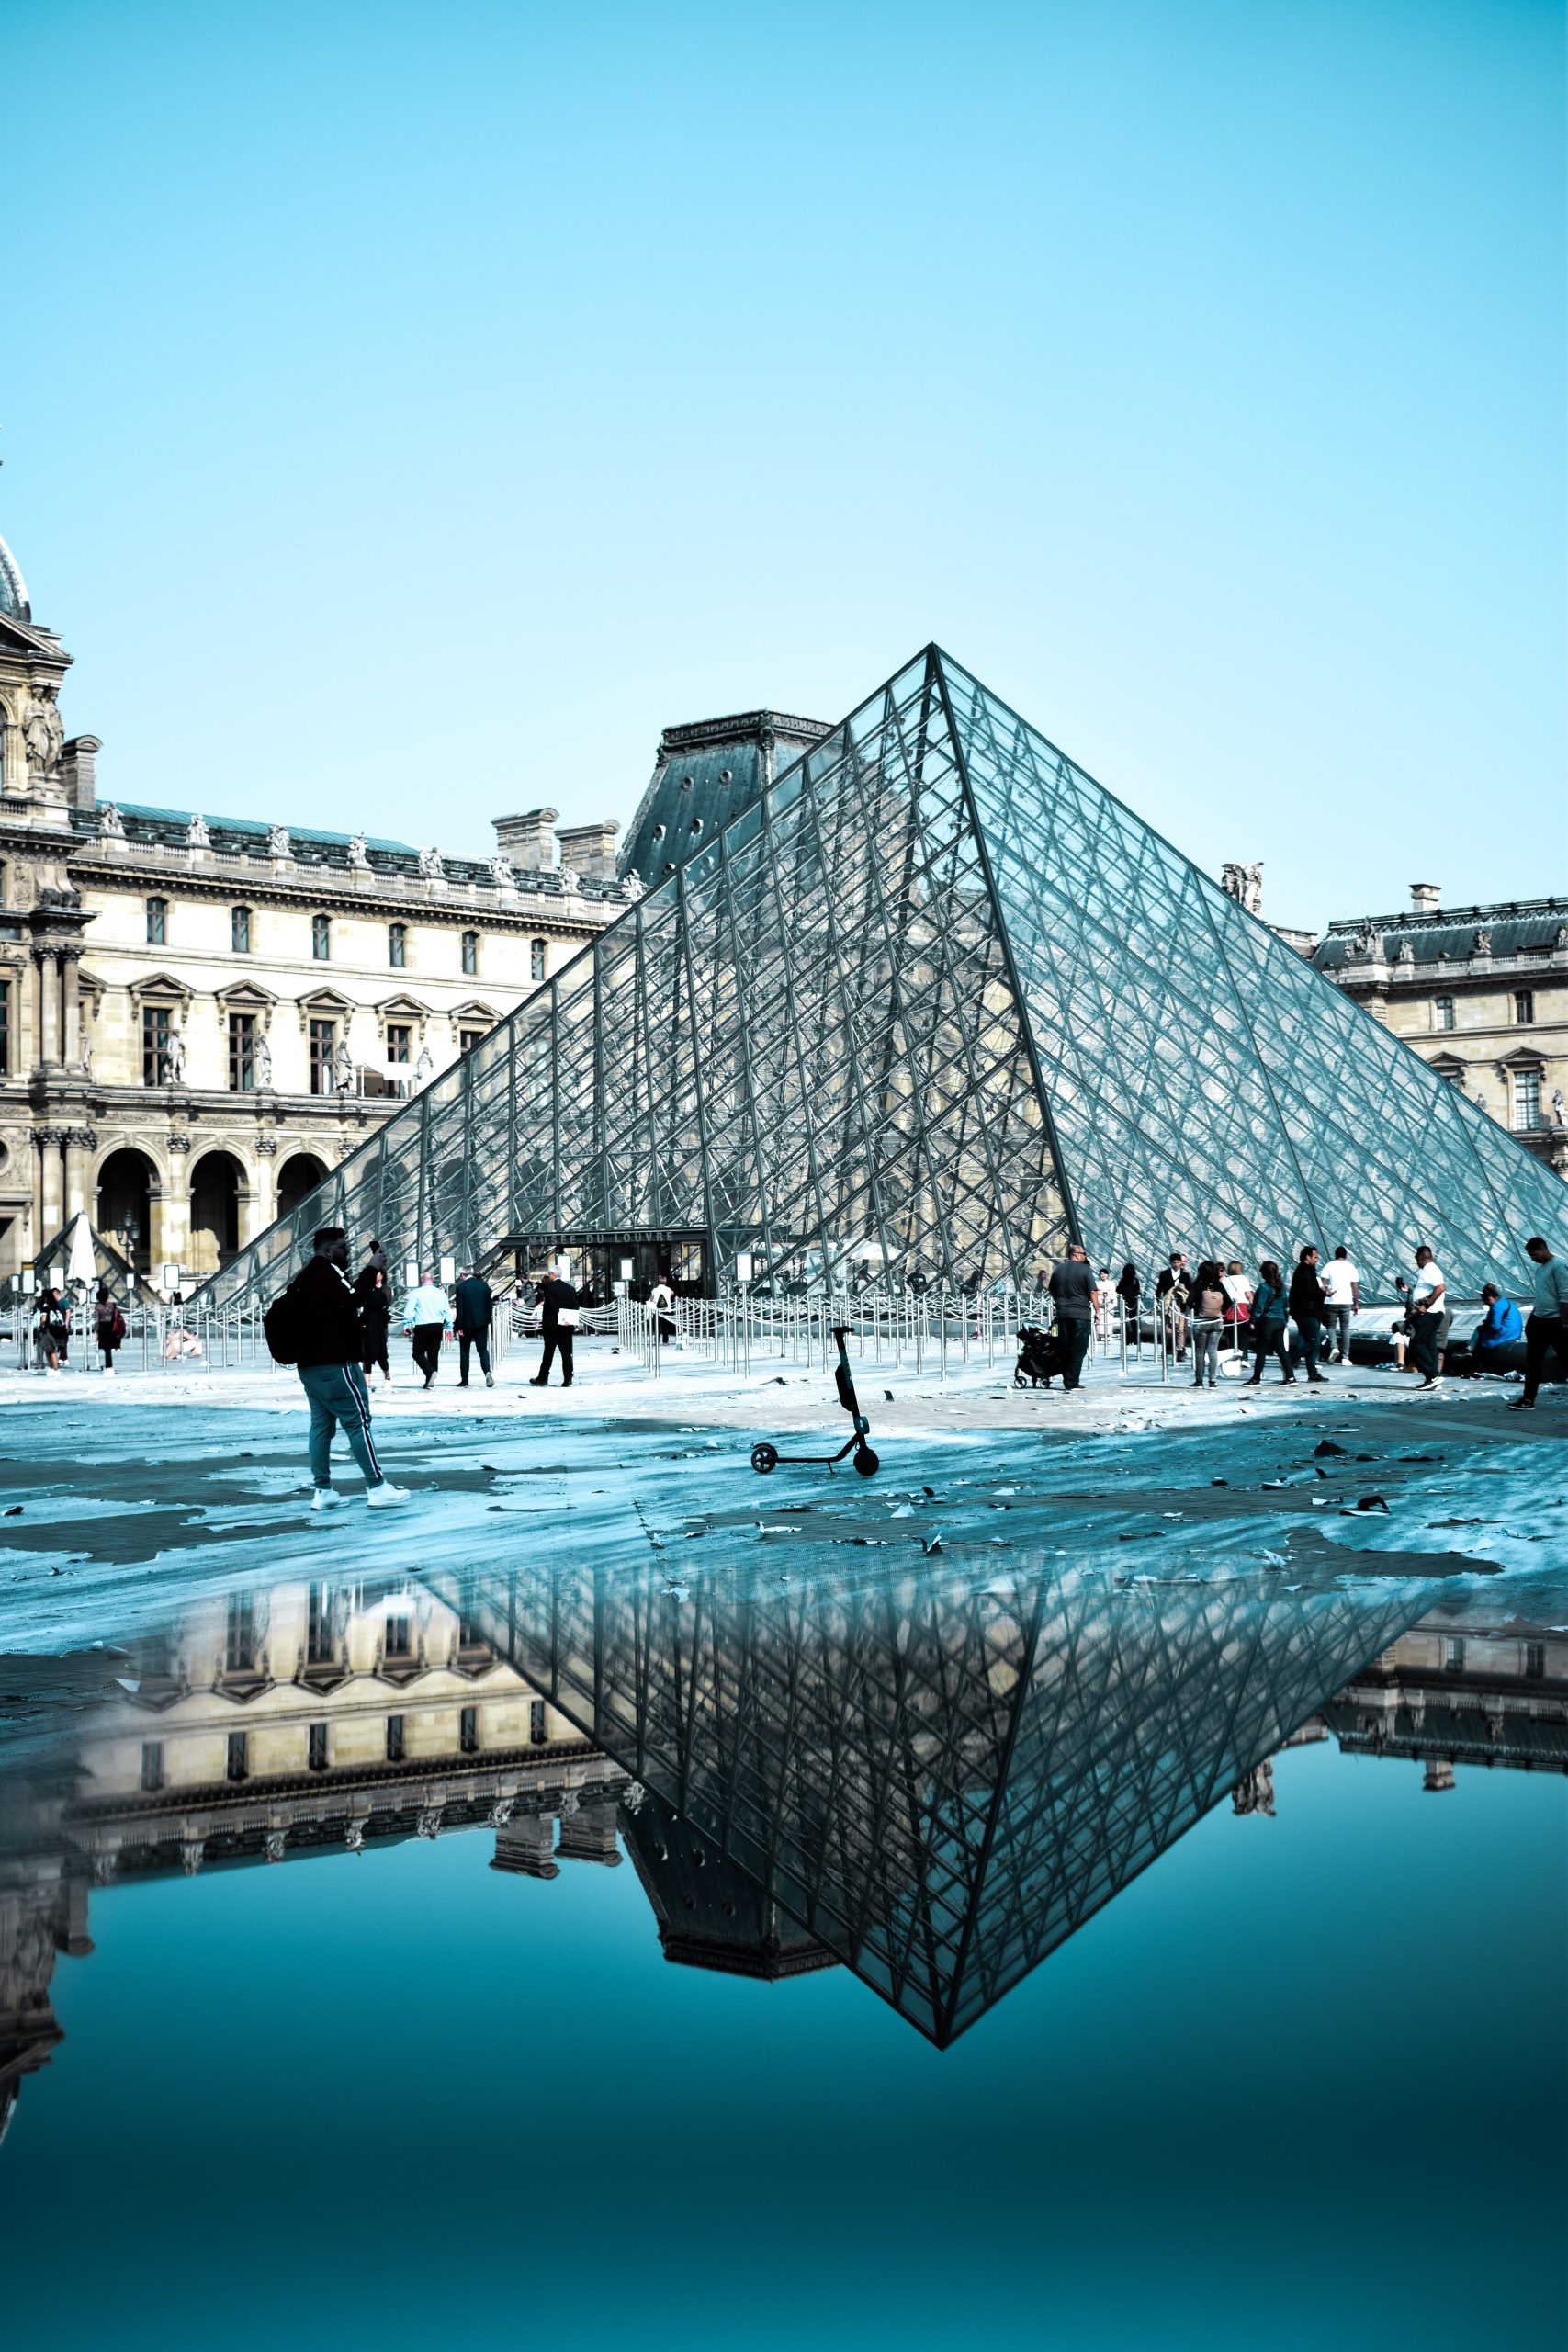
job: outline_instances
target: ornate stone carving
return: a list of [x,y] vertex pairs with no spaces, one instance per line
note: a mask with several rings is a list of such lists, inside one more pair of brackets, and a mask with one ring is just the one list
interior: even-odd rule
[[335,1091],[344,1095],[353,1093],[355,1086],[355,1068],[351,1051],[345,1040],[340,1039],[335,1048],[333,1059],[333,1073]]
[[563,863],[559,869],[559,878],[563,892],[570,895],[576,895],[580,893],[581,886],[580,877],[575,870]]
[[271,1091],[273,1087],[273,1069],[270,1046],[265,1035],[257,1033],[254,1037],[252,1049],[253,1080],[254,1090],[259,1091]]
[[514,888],[516,885],[516,873],[512,859],[502,854],[498,854],[490,861],[491,876],[498,888]]
[[265,1134],[256,1138],[256,1150],[263,1156],[269,1158],[276,1157],[278,1149],[278,1140],[275,1136]]
[[344,1835],[344,1845],[351,1852],[361,1853],[364,1849],[366,1836],[366,1823],[362,1820],[352,1820],[346,1826]]
[[210,831],[205,820],[198,812],[191,816],[187,827],[187,847],[193,850],[205,849],[211,846]]
[[182,1868],[186,1875],[195,1875],[202,1867],[205,1858],[205,1840],[198,1838],[182,1840],[180,1848]]
[[293,856],[289,829],[280,824],[276,824],[269,827],[268,841],[268,853],[276,858],[288,858]]
[[1553,1125],[1559,1128],[1568,1126],[1568,1105],[1565,1105],[1563,1093],[1561,1089],[1555,1089],[1551,1097],[1551,1111]]
[[492,1805],[489,1816],[490,1826],[499,1828],[505,1826],[512,1819],[516,1801],[515,1796],[499,1797]]
[[637,903],[644,894],[644,886],[640,876],[632,871],[625,876],[621,885],[624,897],[630,902]]
[[1221,886],[1226,894],[1255,916],[1260,915],[1262,907],[1262,863],[1226,863],[1222,869]]
[[264,1849],[265,1859],[267,1863],[279,1863],[285,1859],[288,1838],[287,1828],[273,1828],[266,1831],[264,1838]]
[[423,1091],[429,1083],[434,1072],[434,1061],[429,1046],[422,1046],[414,1069],[414,1086],[416,1091]]
[[57,773],[63,746],[63,729],[52,686],[44,686],[39,689],[24,729],[24,738],[28,763],[35,775],[43,780],[52,780]]
[[182,1030],[175,1026],[170,1032],[164,1057],[166,1081],[173,1086],[181,1086],[185,1084],[186,1066],[186,1050]]
[[440,853],[435,847],[421,849],[418,854],[418,872],[422,877],[429,879],[443,879],[445,871]]
[[371,863],[368,854],[367,838],[362,834],[356,834],[348,842],[347,860],[350,869],[355,871],[369,871]]
[[100,805],[98,811],[98,831],[100,837],[120,840],[125,838],[123,820],[118,808],[112,802]]
[[434,1840],[439,1834],[443,1818],[443,1806],[439,1804],[420,1809],[417,1816],[416,1828],[418,1836]]
[[1475,928],[1473,935],[1472,953],[1478,956],[1488,956],[1493,953],[1492,933],[1489,928],[1483,926]]

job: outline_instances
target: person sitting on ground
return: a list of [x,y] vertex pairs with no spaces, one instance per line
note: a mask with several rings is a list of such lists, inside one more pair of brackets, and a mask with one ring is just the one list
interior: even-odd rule
[[343,1499],[331,1484],[331,1449],[334,1430],[341,1427],[365,1478],[367,1504],[372,1508],[396,1507],[409,1500],[408,1490],[387,1480],[377,1457],[372,1436],[369,1399],[361,1363],[363,1335],[358,1304],[345,1271],[350,1259],[344,1229],[329,1226],[315,1233],[312,1254],[279,1302],[287,1316],[295,1364],[310,1409],[309,1450],[315,1511],[326,1510]]
[[1070,1392],[1078,1389],[1089,1340],[1094,1297],[1094,1282],[1082,1244],[1071,1245],[1066,1261],[1054,1268],[1048,1285],[1055,1308],[1061,1347],[1064,1390]]
[[1472,1340],[1469,1372],[1473,1376],[1502,1376],[1496,1361],[1502,1350],[1524,1340],[1524,1321],[1517,1304],[1501,1294],[1496,1284],[1489,1283],[1483,1287],[1481,1295],[1484,1311]]
[[1510,1410],[1534,1409],[1547,1354],[1553,1353],[1561,1377],[1568,1378],[1568,1263],[1554,1256],[1544,1238],[1536,1235],[1524,1245],[1535,1271],[1533,1306],[1524,1335],[1527,1353],[1523,1392],[1506,1407]]
[[1201,1262],[1192,1280],[1190,1295],[1192,1340],[1194,1358],[1194,1386],[1208,1385],[1211,1389],[1216,1385],[1219,1345],[1226,1303],[1221,1271],[1216,1261],[1206,1259]]
[[529,1384],[540,1387],[547,1386],[550,1369],[558,1351],[561,1363],[563,1389],[573,1385],[573,1342],[580,1305],[579,1295],[573,1286],[556,1272],[544,1274],[537,1288],[543,1342],[543,1352],[540,1370]]
[[106,1283],[99,1283],[95,1304],[95,1339],[101,1354],[103,1373],[112,1375],[116,1370],[114,1356],[126,1336],[126,1320]]
[[415,1290],[404,1300],[403,1330],[412,1336],[412,1352],[416,1365],[423,1374],[423,1386],[428,1391],[434,1379],[443,1337],[452,1329],[452,1312],[445,1288],[437,1283],[434,1270],[426,1270]]
[[1295,1376],[1291,1371],[1285,1340],[1287,1298],[1283,1279],[1277,1261],[1260,1261],[1258,1282],[1251,1296],[1250,1327],[1255,1351],[1255,1368],[1247,1385],[1261,1385],[1265,1358],[1275,1355],[1280,1365],[1282,1385],[1295,1385]]

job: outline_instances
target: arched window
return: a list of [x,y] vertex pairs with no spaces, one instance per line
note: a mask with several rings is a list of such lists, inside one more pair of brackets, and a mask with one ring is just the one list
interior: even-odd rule
[[543,938],[536,938],[531,942],[530,956],[530,978],[536,981],[541,980],[546,977],[547,944]]
[[231,951],[247,955],[251,950],[251,909],[246,906],[235,906],[231,910]]
[[477,931],[466,930],[461,933],[461,970],[464,976],[477,976],[479,969],[479,937]]

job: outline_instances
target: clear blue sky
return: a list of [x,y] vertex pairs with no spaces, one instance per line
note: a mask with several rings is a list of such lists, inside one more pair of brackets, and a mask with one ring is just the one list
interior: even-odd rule
[[1304,922],[1400,905],[1413,877],[1461,900],[1565,888],[1563,17],[1540,0],[1064,0],[1060,6],[694,6],[112,5],[55,0],[6,23],[8,243],[0,517],[42,618],[75,652],[66,726],[102,735],[104,795],[367,828],[480,852],[493,814],[547,800],[569,820],[632,812],[662,724],[765,702],[833,719],[933,636],[1204,865],[1263,856],[1269,914]]

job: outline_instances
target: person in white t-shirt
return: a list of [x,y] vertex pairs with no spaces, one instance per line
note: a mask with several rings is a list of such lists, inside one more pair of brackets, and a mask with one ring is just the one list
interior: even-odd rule
[[1445,1313],[1446,1279],[1429,1247],[1421,1244],[1415,1252],[1416,1276],[1412,1283],[1399,1277],[1395,1285],[1408,1299],[1412,1325],[1411,1353],[1414,1369],[1420,1373],[1422,1388],[1435,1387],[1438,1379],[1438,1346]]
[[1337,1348],[1331,1360],[1343,1363],[1348,1360],[1351,1320],[1359,1307],[1359,1274],[1346,1248],[1341,1244],[1322,1271],[1321,1278],[1325,1294],[1325,1321],[1327,1347]]

